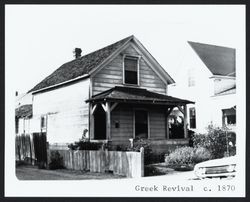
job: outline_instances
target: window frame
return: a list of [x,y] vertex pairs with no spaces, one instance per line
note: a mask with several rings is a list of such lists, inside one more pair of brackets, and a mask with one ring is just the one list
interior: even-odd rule
[[[196,129],[197,128],[196,121],[196,110],[195,106],[193,106],[189,108],[189,128],[192,129]],[[191,127],[191,110],[194,109],[194,110],[195,116],[194,114],[195,127]]]
[[[132,86],[140,86],[140,76],[139,76],[140,74],[139,69],[140,69],[139,67],[141,56],[137,55],[133,55],[125,54],[123,56],[123,85]],[[137,84],[126,83],[125,80],[125,58],[130,58],[128,57],[136,59],[137,63]]]
[[[228,126],[235,126],[236,124],[236,109],[234,109],[235,111],[235,113],[229,114],[227,114],[227,111],[231,109],[234,110],[231,108],[224,108],[226,109],[222,109],[222,126],[225,126],[223,127]],[[230,123],[232,124],[228,123],[228,117],[230,116],[234,116],[235,123]]]
[[147,134],[147,138],[145,139],[149,139],[151,138],[150,131],[150,114],[148,110],[144,108],[141,108],[137,107],[139,108],[134,108],[133,111],[133,139],[137,138],[136,137],[135,130],[136,126],[135,128],[136,121],[135,118],[136,111],[145,111],[147,115],[147,131],[148,129]]

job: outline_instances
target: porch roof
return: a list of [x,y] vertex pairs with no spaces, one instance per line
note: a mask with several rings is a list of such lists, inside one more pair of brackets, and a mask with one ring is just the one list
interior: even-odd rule
[[108,101],[112,102],[127,103],[134,103],[151,104],[172,105],[180,105],[194,103],[194,102],[187,100],[181,99],[174,97],[149,91],[146,89],[141,88],[129,87],[116,86],[108,90],[93,96],[85,102],[95,103]]

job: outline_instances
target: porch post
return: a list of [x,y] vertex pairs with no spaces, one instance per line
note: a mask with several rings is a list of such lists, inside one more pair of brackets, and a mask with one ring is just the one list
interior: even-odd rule
[[169,116],[171,113],[173,109],[173,107],[171,107],[167,110],[166,115],[166,138],[169,139],[170,138],[169,135]]
[[97,103],[96,105],[94,104],[90,104],[90,128],[89,139],[94,139],[94,111],[95,111],[97,107]]
[[169,139],[169,116],[167,113],[166,120],[166,139]]
[[188,138],[187,124],[187,106],[186,105],[182,106],[184,107],[184,138]]
[[111,113],[110,106],[110,102],[106,102],[106,137],[109,141],[111,137]]

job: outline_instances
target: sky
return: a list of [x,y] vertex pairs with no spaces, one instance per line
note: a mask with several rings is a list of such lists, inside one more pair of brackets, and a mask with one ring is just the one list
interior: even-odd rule
[[159,5],[57,5],[7,5],[5,15],[5,63],[6,79],[12,81],[12,89],[21,93],[25,93],[63,64],[73,59],[73,49],[77,47],[81,48],[83,55],[101,48],[115,42],[128,36],[133,35],[140,41],[170,75],[174,79],[181,70],[178,68],[184,53],[184,47],[187,46],[187,41],[191,41],[235,48],[239,48],[244,40],[245,36],[244,25],[245,25],[244,6],[239,5],[235,6],[225,5],[206,5],[202,6],[198,5]]

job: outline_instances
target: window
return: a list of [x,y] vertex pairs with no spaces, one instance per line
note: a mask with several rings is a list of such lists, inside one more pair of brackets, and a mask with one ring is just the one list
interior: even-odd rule
[[129,84],[138,85],[138,58],[136,57],[126,56],[124,59],[124,82],[125,84]]
[[16,134],[18,134],[19,128],[19,120],[16,116],[15,119],[15,130]]
[[189,69],[188,72],[188,86],[190,87],[195,86],[195,80],[194,73],[194,69]]
[[190,122],[190,128],[196,128],[196,116],[195,107],[191,107],[193,108],[189,108]]
[[236,107],[233,107],[228,109],[224,109],[222,110],[223,116],[223,126],[231,125],[235,125],[236,123]]
[[144,138],[148,138],[148,116],[147,111],[141,110],[136,110],[135,113],[135,137]]
[[45,130],[46,128],[47,123],[46,122],[46,116],[42,116],[41,119],[41,131]]

